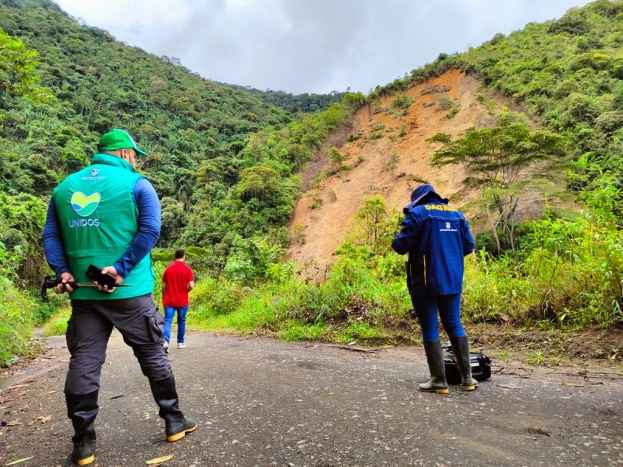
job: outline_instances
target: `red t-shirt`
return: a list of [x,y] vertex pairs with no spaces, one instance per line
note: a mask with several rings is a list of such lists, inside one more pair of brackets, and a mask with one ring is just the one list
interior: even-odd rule
[[166,268],[162,277],[162,282],[166,284],[166,293],[163,299],[163,306],[181,307],[189,305],[188,292],[188,283],[194,280],[193,270],[182,261],[174,261],[171,265]]

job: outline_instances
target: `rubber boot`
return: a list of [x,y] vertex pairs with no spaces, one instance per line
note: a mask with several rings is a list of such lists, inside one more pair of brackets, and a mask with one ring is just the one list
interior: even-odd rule
[[472,391],[476,389],[478,385],[478,382],[472,378],[471,362],[468,338],[466,336],[462,337],[450,337],[453,352],[455,355],[457,364],[462,380],[462,389],[465,391]]
[[435,340],[423,342],[431,377],[428,382],[419,384],[418,389],[425,392],[434,392],[438,394],[448,394],[448,385],[446,381],[443,354],[439,338]]
[[152,393],[156,402],[160,408],[159,416],[165,420],[165,432],[167,437],[167,441],[174,442],[180,439],[197,428],[197,424],[193,419],[185,417],[179,408],[179,400],[174,377],[172,373],[169,377],[161,380],[149,379]]
[[74,428],[75,434],[72,438],[73,444],[72,461],[81,466],[87,465],[91,463],[95,460],[96,436],[94,426],[95,419],[97,415],[99,408],[97,403],[98,399],[98,391],[96,391],[85,395],[65,394],[68,412],[68,416],[71,420]]

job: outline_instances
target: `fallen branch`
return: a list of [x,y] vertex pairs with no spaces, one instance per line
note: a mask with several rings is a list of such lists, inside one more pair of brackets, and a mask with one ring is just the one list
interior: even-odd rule
[[369,348],[359,347],[344,345],[339,345],[336,347],[344,350],[348,350],[357,352],[370,353],[374,353],[378,351],[378,348]]

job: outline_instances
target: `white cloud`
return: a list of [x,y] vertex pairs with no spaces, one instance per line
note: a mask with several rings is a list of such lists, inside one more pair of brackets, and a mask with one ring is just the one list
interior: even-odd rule
[[155,54],[179,58],[184,66],[206,78],[228,83],[297,93],[343,91],[348,87],[366,93],[378,85],[383,85],[433,60],[441,53],[463,52],[471,46],[476,47],[499,32],[506,34],[524,27],[527,23],[559,18],[570,8],[587,4],[587,0],[352,0],[55,0],[71,16],[82,18],[87,24],[105,29],[118,39]]

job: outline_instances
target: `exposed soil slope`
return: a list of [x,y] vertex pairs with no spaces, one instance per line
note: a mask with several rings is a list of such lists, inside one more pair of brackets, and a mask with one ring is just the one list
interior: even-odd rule
[[[479,101],[478,96],[481,92],[481,85],[477,79],[454,70],[428,82],[411,87],[405,94],[416,101],[409,107],[407,115],[392,110],[391,105],[396,96],[388,96],[382,99],[380,107],[372,103],[355,113],[351,130],[342,132],[342,142],[331,141],[330,145],[338,148],[349,168],[320,181],[309,181],[315,175],[332,167],[327,148],[303,175],[304,187],[310,187],[297,204],[289,224],[291,231],[302,240],[290,249],[290,257],[310,275],[313,269],[322,273],[330,262],[335,248],[339,246],[352,226],[359,207],[367,196],[378,194],[384,197],[388,208],[400,209],[408,203],[411,190],[424,181],[432,184],[441,195],[453,198],[453,204],[460,206],[474,197],[475,193],[466,191],[462,185],[466,173],[458,166],[448,166],[441,170],[430,167],[429,160],[438,146],[425,141],[440,131],[456,137],[472,126],[481,128],[495,125],[495,119],[490,114],[486,104]],[[452,102],[459,111],[452,116],[447,108]],[[348,142],[349,134],[359,138]],[[505,102],[499,101],[496,106],[503,106]]]

